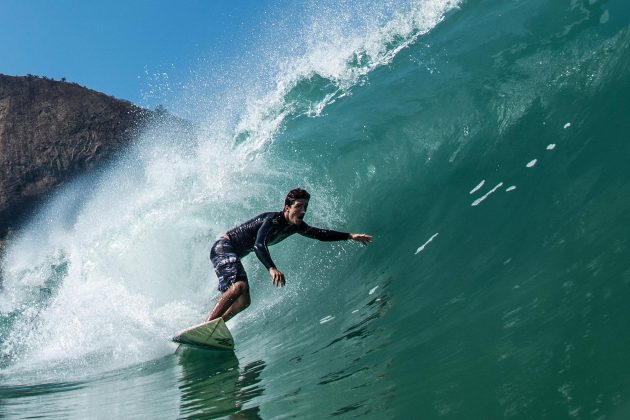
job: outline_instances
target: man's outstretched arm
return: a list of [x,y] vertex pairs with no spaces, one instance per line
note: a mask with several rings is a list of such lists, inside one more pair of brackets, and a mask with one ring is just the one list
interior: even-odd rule
[[364,245],[369,245],[373,240],[371,235],[360,233],[350,233],[334,231],[334,230],[323,229],[307,225],[306,223],[302,223],[301,229],[297,232],[304,236],[322,241],[331,241],[354,240],[359,242]]

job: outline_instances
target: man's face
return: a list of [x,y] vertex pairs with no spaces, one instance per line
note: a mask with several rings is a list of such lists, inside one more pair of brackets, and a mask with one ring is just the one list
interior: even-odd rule
[[290,206],[285,206],[285,212],[284,210],[285,217],[288,222],[293,225],[297,225],[301,224],[308,207],[308,200],[304,199],[298,199]]

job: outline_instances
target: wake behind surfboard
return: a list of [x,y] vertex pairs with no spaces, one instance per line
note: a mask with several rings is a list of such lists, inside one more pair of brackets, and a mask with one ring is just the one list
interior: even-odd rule
[[228,350],[232,351],[234,348],[234,341],[231,334],[222,318],[217,319],[199,324],[186,329],[181,332],[171,339],[180,344],[188,345],[211,350]]

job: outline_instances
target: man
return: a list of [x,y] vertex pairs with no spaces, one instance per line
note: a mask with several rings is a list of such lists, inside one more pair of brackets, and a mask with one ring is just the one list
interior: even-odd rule
[[277,288],[285,285],[285,275],[274,265],[268,250],[268,246],[278,243],[294,233],[322,241],[355,240],[366,246],[372,242],[372,237],[366,234],[346,233],[312,227],[306,224],[303,219],[308,207],[310,195],[307,191],[299,188],[292,190],[287,194],[283,211],[263,213],[235,228],[229,231],[215,242],[211,249],[210,257],[219,281],[218,290],[223,293],[218,302],[208,317],[208,321],[221,317],[226,321],[249,306],[250,302],[248,278],[240,259],[254,250],[261,263],[268,269],[273,283]]

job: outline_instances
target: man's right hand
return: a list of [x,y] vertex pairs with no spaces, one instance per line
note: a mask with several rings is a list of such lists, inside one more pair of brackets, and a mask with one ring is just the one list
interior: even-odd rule
[[269,269],[270,276],[271,275],[274,286],[279,287],[283,287],[285,284],[285,277],[283,273],[276,269],[276,268],[273,267]]

